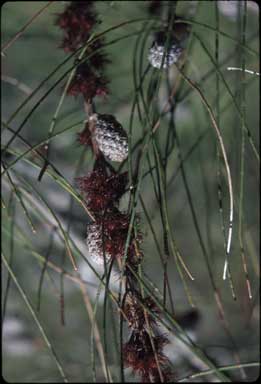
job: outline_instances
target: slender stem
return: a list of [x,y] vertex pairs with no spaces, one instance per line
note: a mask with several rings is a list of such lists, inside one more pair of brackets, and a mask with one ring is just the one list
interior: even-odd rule
[[18,38],[20,38],[23,33],[36,19],[43,11],[53,3],[53,1],[50,1],[42,7],[39,11],[35,13],[32,17],[16,34],[9,40],[5,43],[3,45],[1,48],[1,55],[5,56],[5,55],[4,51],[8,49]]
[[[240,184],[239,207],[239,226],[238,231],[240,247],[241,258],[245,276],[247,289],[249,298],[252,299],[252,292],[249,277],[246,259],[245,250],[243,239],[243,216],[244,182],[245,155],[245,134],[244,125],[242,121],[241,126],[241,146],[240,169]],[[241,106],[242,114],[245,119],[246,113],[246,101],[245,86],[246,82],[245,69],[245,56],[243,52],[242,62],[241,99]],[[245,0],[243,3],[243,15],[242,38],[242,43],[244,44],[246,40],[247,15],[247,4]]]
[[[226,371],[235,370],[243,368],[260,367],[260,363],[258,362],[255,362],[251,363],[243,363],[235,365],[230,365],[222,367],[221,367],[216,368],[220,371]],[[187,382],[188,380],[196,378],[205,376],[214,373],[214,370],[211,369],[206,371],[193,374],[182,379],[177,380],[177,382]]]
[[12,268],[5,257],[3,253],[2,254],[2,260],[12,279],[12,280],[17,288],[30,312],[36,323],[39,329],[48,348],[49,349],[58,369],[62,378],[64,382],[69,382],[66,376],[61,364],[55,351],[51,343],[50,342],[48,337],[35,311],[26,294],[15,275]]
[[231,173],[224,144],[223,139],[218,126],[211,107],[200,88],[190,79],[187,77],[181,69],[179,69],[182,77],[189,83],[191,87],[195,89],[199,95],[209,114],[213,126],[216,133],[217,137],[221,150],[225,165],[227,176],[228,185],[229,193],[230,206],[229,213],[229,224],[227,240],[226,254],[226,258],[224,266],[223,277],[224,281],[226,278],[228,266],[228,257],[230,252],[232,236],[232,231],[234,215],[233,189],[232,182]]

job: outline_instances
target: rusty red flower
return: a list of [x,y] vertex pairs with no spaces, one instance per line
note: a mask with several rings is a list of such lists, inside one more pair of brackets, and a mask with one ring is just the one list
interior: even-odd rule
[[97,222],[101,224],[103,233],[104,245],[105,250],[109,254],[114,258],[122,258],[124,255],[125,245],[127,238],[129,223],[129,219],[130,221],[129,215],[125,214],[121,212],[116,209],[113,209],[113,212],[108,213],[104,218],[100,218]]
[[67,93],[70,95],[77,96],[78,94],[82,94],[86,100],[92,99],[96,96],[104,96],[109,93],[108,89],[106,85],[108,81],[105,77],[95,74],[94,72],[87,63],[83,63],[78,66],[75,74],[68,88]]
[[[89,209],[94,213],[98,213],[102,214],[104,210],[112,207],[118,204],[119,200],[125,191],[128,180],[128,176],[127,172],[119,174],[112,174],[108,175],[108,172],[103,164],[99,164],[95,169],[86,176],[80,177],[77,180],[78,185],[86,200]],[[105,219],[106,223],[106,228],[109,230],[113,230],[117,225],[126,226],[126,216],[116,215],[110,215],[110,219]],[[86,141],[89,142],[90,139],[87,133]],[[86,140],[82,134],[82,141]]]
[[[168,342],[167,338],[164,335],[152,336],[152,341],[149,335],[147,331],[143,330],[144,331],[133,331],[129,340],[123,347],[123,353],[125,365],[126,367],[130,367],[135,373],[141,376],[142,382],[161,382],[161,376],[164,382],[168,382],[170,379],[170,371],[168,363],[169,363],[168,359],[162,352],[163,348]],[[154,352],[153,349],[152,342],[154,344]],[[161,374],[160,376],[159,370],[160,369]],[[155,354],[157,356],[156,360]]]
[[83,43],[85,43],[90,35],[90,31],[97,22],[97,17],[95,12],[93,8],[93,1],[73,1],[65,8],[64,12],[59,15],[56,21],[56,23],[60,28],[64,30],[64,37],[62,47],[66,52],[74,51],[78,49]]
[[[131,290],[133,291],[128,292],[125,299],[124,308],[123,308],[128,324],[133,330],[140,331],[144,328],[147,320],[150,326],[156,325],[157,321],[153,315],[153,314],[159,314],[160,312],[159,308],[155,303],[150,297],[142,298],[140,294],[135,290]],[[144,312],[145,308],[148,308],[150,312],[147,311],[147,319],[145,317],[145,313]]]
[[95,254],[95,258],[103,258],[103,254],[105,254],[107,260],[121,258],[124,256],[125,246],[128,231],[129,221],[129,216],[120,212],[115,208],[104,216],[99,216],[93,225],[91,223],[86,233],[91,233],[87,240],[88,246],[91,253]]

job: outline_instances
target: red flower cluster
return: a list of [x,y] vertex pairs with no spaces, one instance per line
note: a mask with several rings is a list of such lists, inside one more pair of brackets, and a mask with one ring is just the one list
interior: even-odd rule
[[[133,291],[128,292],[126,296],[123,310],[128,322],[129,327],[136,331],[142,331],[146,322],[144,308],[148,308],[152,313],[159,314],[160,313],[159,309],[153,300],[149,297],[146,297],[144,300],[141,296],[136,290],[131,290]],[[151,313],[147,312],[147,320],[150,326],[156,325],[156,320],[151,314]]]
[[104,96],[108,93],[108,89],[106,85],[108,82],[104,76],[96,75],[87,63],[83,63],[78,66],[75,74],[67,91],[69,95],[77,96],[78,94],[82,94],[86,101],[92,99],[96,96]]
[[127,237],[129,222],[129,216],[115,209],[109,213],[103,218],[99,218],[95,223],[100,226],[102,240],[105,253],[112,258],[120,258],[124,257],[125,245]]
[[[98,164],[94,170],[86,176],[77,178],[77,181],[80,188],[85,197],[87,204],[89,208],[94,214],[101,215],[106,210],[118,204],[119,200],[125,191],[128,180],[127,172],[120,174],[113,174],[109,175],[104,165],[99,161]],[[125,224],[125,219],[121,216],[113,214],[111,219],[110,226],[116,226],[117,223],[121,225]],[[86,140],[91,140],[87,135]]]
[[[129,215],[120,212],[115,208],[103,217],[98,217],[94,224],[89,224],[87,228],[87,244],[90,255],[91,258],[99,264],[103,264],[105,255],[106,262],[113,259],[122,259],[125,252],[125,246],[127,238],[129,223]],[[135,251],[133,244],[133,237],[129,246],[127,258],[128,259],[129,255],[133,255]]]
[[142,382],[168,382],[171,378],[171,373],[167,357],[162,353],[163,348],[168,342],[167,338],[163,335],[157,336],[150,336],[146,330],[141,331],[143,332],[133,331],[129,340],[123,347],[123,354],[126,367],[131,367],[135,373],[140,374]]
[[60,28],[64,30],[65,35],[63,40],[62,47],[66,52],[75,51],[82,45],[86,42],[90,35],[91,30],[97,21],[97,17],[93,9],[93,1],[73,1],[65,10],[63,13],[58,16],[56,23]]
[[[137,290],[132,288],[126,295],[123,310],[129,326],[133,330],[129,341],[123,346],[123,353],[126,367],[131,367],[135,373],[139,374],[142,378],[142,382],[165,382],[169,381],[171,377],[171,373],[167,357],[163,353],[163,347],[168,343],[168,339],[163,335],[159,335],[156,330],[157,322],[153,314],[159,315],[160,311],[158,307],[150,297],[142,298],[140,294]],[[148,332],[148,326],[151,331],[151,338]]]
[[[107,86],[108,81],[102,73],[105,64],[109,62],[105,54],[99,51],[103,45],[103,39],[98,39],[92,44],[88,48],[85,53],[86,61],[85,61],[77,67],[76,72],[72,80],[67,93],[75,96],[81,93],[87,101],[91,100],[96,96],[103,96],[109,93]],[[94,2],[90,1],[82,1],[77,2],[71,2],[66,8],[58,17],[56,23],[64,32],[64,39],[61,47],[67,52],[74,52],[85,44],[90,36],[93,28],[97,22],[97,16],[93,8]],[[89,55],[91,59],[87,59]]]
[[[88,207],[95,217],[95,227],[89,227],[90,235],[87,239],[88,247],[96,256],[96,261],[99,256],[103,257],[105,251],[107,259],[112,258],[120,258],[124,256],[125,248],[128,232],[130,219],[129,215],[118,210],[118,204],[120,199],[125,192],[128,181],[128,176],[127,172],[118,174],[108,169],[103,157],[101,155],[96,161],[93,171],[86,176],[80,177],[76,180],[80,189],[84,196]],[[133,230],[130,240],[127,256],[132,261],[137,260],[135,242],[139,241],[141,237],[140,232],[135,238]],[[87,133],[86,140],[89,142],[90,138]],[[86,139],[82,135],[82,140]]]

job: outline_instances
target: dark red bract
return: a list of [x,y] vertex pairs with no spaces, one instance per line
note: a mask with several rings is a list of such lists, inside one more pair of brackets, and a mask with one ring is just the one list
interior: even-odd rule
[[104,252],[107,260],[120,259],[124,256],[125,250],[125,246],[127,238],[129,222],[129,216],[122,213],[115,208],[107,213],[107,214],[97,217],[95,224],[89,225],[89,234],[88,243],[89,251],[95,254],[96,258],[100,259],[99,258],[103,259]]
[[[102,72],[104,68],[110,61],[101,50],[105,41],[101,38],[88,45],[84,54],[86,61],[78,66],[75,74],[68,89],[67,94],[76,96],[81,93],[86,101],[90,101],[96,96],[104,96],[108,94],[108,89],[107,87],[108,81]],[[73,52],[84,46],[87,42],[97,21],[97,16],[94,9],[94,2],[90,1],[84,2],[71,2],[57,18],[56,23],[64,32],[64,37],[61,47],[67,52]]]
[[96,223],[101,223],[103,230],[104,245],[105,249],[112,257],[117,258],[122,258],[124,255],[125,245],[127,238],[129,222],[130,219],[128,215],[121,212],[114,208],[112,212],[106,214],[105,217],[98,219]]
[[94,72],[87,63],[83,63],[78,66],[75,74],[68,88],[67,93],[74,96],[81,94],[84,96],[85,100],[89,100],[94,98],[96,96],[104,96],[108,93],[108,89],[106,85],[108,82],[105,77],[95,74]]
[[[142,379],[142,382],[161,382],[161,376],[164,382],[170,381],[170,371],[167,357],[162,352],[163,347],[168,342],[164,335],[162,335],[150,338],[149,334],[145,330],[142,332],[132,332],[130,339],[123,347],[123,354],[126,367],[132,368],[134,372],[140,375]],[[152,341],[154,345],[154,349],[153,351]]]
[[85,126],[85,128],[79,133],[78,134],[78,140],[80,144],[92,147],[92,143],[91,132],[90,133],[88,126],[88,122]]
[[126,295],[125,304],[123,309],[127,320],[130,326],[133,330],[140,331],[144,328],[144,324],[146,324],[146,319],[150,326],[156,325],[157,321],[153,315],[147,311],[147,319],[145,317],[144,308],[148,308],[151,312],[155,314],[159,314],[160,312],[159,308],[155,303],[150,297],[142,298],[140,294],[136,291],[132,291]]
[[79,48],[82,44],[86,42],[89,37],[91,30],[97,21],[97,17],[93,9],[93,1],[85,1],[80,2],[76,1],[77,2],[71,2],[69,6],[67,6],[63,13],[58,16],[56,23],[60,28],[64,30],[64,37],[63,41],[62,46],[66,52],[74,51]]
[[[78,185],[86,200],[89,209],[94,213],[101,214],[105,210],[117,204],[119,200],[125,191],[128,180],[127,172],[120,174],[115,174],[109,175],[104,167],[99,166],[86,176],[80,177],[77,180]],[[118,215],[110,215],[110,219],[106,220],[108,230],[115,230],[118,225],[123,226],[127,225],[125,221],[126,219],[123,214],[124,219]],[[89,141],[89,137],[87,133],[87,141]],[[81,140],[85,140],[84,135]]]

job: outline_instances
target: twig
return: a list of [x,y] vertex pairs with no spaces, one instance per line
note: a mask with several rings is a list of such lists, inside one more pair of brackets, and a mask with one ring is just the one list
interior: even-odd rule
[[[107,377],[106,370],[106,365],[105,358],[100,335],[99,330],[97,326],[93,312],[92,306],[88,295],[86,291],[86,288],[84,284],[80,278],[79,280],[78,280],[83,297],[85,305],[90,321],[92,324],[94,332],[94,336],[96,343],[96,345],[100,358],[103,371],[105,377]],[[108,370],[109,378],[109,382],[112,382],[112,380],[110,372]]]
[[[261,366],[259,362],[254,362],[252,363],[244,363],[236,365],[230,365],[222,367],[220,367],[216,368],[220,371],[227,371],[239,369],[242,368],[257,367]],[[178,382],[187,382],[188,379],[193,379],[193,378],[205,376],[211,374],[215,372],[211,369],[206,371],[193,374],[182,379],[178,380]]]
[[32,23],[43,11],[53,3],[53,1],[49,1],[49,2],[36,13],[35,13],[32,17],[17,33],[9,40],[2,46],[1,51],[1,55],[4,56],[6,56],[5,55],[4,51],[10,47],[23,33]]
[[33,317],[41,333],[46,344],[50,351],[59,371],[64,382],[69,382],[64,372],[60,362],[53,347],[48,338],[44,330],[42,325],[35,312],[26,294],[17,279],[13,271],[5,257],[3,253],[2,256],[2,260],[12,279],[15,285],[19,291],[21,295]]
[[3,75],[1,75],[1,79],[2,81],[12,85],[16,87],[20,90],[27,95],[32,95],[30,94],[34,91],[31,88],[22,82],[19,81],[15,78],[9,76]]
[[192,87],[197,91],[199,95],[209,114],[219,142],[224,161],[227,175],[228,186],[229,190],[230,206],[228,236],[227,241],[226,254],[226,258],[224,266],[223,276],[223,280],[227,279],[226,278],[228,266],[228,256],[230,252],[232,236],[232,230],[234,214],[233,209],[234,209],[233,196],[233,190],[231,174],[226,152],[224,144],[219,128],[217,124],[211,107],[199,87],[190,79],[179,69],[179,71],[182,76],[190,85]]
[[241,71],[245,73],[248,73],[254,75],[260,76],[260,73],[255,71],[250,70],[236,67],[227,67],[227,70],[230,71]]

